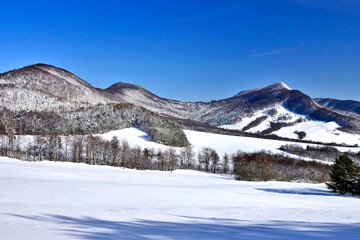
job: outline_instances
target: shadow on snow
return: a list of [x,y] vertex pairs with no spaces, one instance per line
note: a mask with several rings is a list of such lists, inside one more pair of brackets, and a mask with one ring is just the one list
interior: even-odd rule
[[360,239],[360,224],[308,223],[310,222],[288,221],[273,221],[265,223],[251,223],[238,220],[218,218],[209,218],[183,217],[185,222],[173,222],[142,220],[135,220],[130,222],[114,221],[110,221],[92,217],[85,217],[77,218],[60,215],[47,215],[29,216],[10,214],[7,215],[35,221],[48,222],[58,224],[60,233],[80,239],[91,240],[104,240],[123,239],[127,240],[144,239],[197,239],[201,240],[218,239],[245,239],[249,240],[268,239],[302,239],[325,239],[329,240],[336,239]]
[[324,196],[338,196],[338,195],[326,190],[309,188],[301,189],[282,189],[264,188],[257,188],[257,190],[274,193],[291,194],[307,195]]

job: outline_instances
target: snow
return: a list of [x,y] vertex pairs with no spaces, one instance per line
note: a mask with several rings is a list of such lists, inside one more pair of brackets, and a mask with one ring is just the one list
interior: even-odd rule
[[254,92],[259,91],[265,89],[279,90],[282,89],[292,90],[288,85],[282,82],[278,82],[270,85],[256,88],[248,90],[241,91],[240,93],[235,96],[241,96]]
[[282,141],[263,139],[248,137],[233,136],[194,131],[188,130],[184,130],[187,137],[190,142],[194,147],[194,151],[199,151],[205,147],[209,147],[213,148],[218,152],[219,156],[223,156],[224,153],[232,154],[239,150],[245,152],[252,152],[264,150],[266,151],[270,151],[274,153],[285,153],[278,149],[282,145],[287,143]]
[[81,164],[58,162],[27,162],[6,158],[0,158],[0,238],[8,240],[19,239],[37,240],[42,239],[66,240],[79,239],[242,239],[359,239],[359,223],[360,219],[359,198],[339,196],[328,192],[324,184],[272,182],[246,182],[236,181],[228,176],[203,173],[186,170],[177,170],[173,172],[141,171],[102,166],[93,166]]
[[[338,130],[341,127],[335,122],[326,122],[310,120],[305,119],[305,116],[293,113],[280,105],[273,108],[278,112],[273,116],[271,116],[266,114],[269,109],[267,109],[255,112],[252,116],[245,117],[240,121],[234,124],[219,126],[227,129],[236,129],[241,130],[251,122],[257,118],[266,115],[269,117],[256,127],[248,129],[247,132],[257,133],[265,130],[270,127],[270,122],[288,122],[286,123],[295,122],[297,119],[302,118],[304,122],[298,123],[293,126],[284,127],[277,131],[271,133],[281,137],[293,139],[298,139],[298,135],[293,132],[298,131],[302,131],[306,132],[306,136],[304,140],[327,143],[332,143],[352,145],[356,144],[360,145],[360,135],[348,133]],[[278,119],[283,116],[287,116],[289,118],[285,120],[280,120]]]
[[69,74],[65,74],[64,71],[60,71],[59,69],[48,66],[39,66],[37,67],[47,72],[64,80],[77,87],[77,88],[85,90],[87,88],[84,88],[84,83],[82,83],[80,82],[84,80],[79,79],[74,75]]
[[[209,147],[215,149],[221,158],[225,153],[230,154],[236,153],[239,150],[244,152],[269,151],[273,153],[281,153],[295,158],[299,158],[305,160],[314,160],[312,159],[299,157],[295,155],[285,153],[279,149],[281,145],[290,144],[297,144],[305,148],[309,145],[314,146],[314,144],[310,144],[293,142],[249,137],[233,136],[218,134],[194,131],[192,130],[184,130],[188,140],[193,145],[195,153],[198,153],[202,148]],[[169,146],[162,145],[154,142],[148,141],[148,135],[144,132],[135,128],[128,128],[120,130],[113,131],[103,134],[96,135],[110,141],[115,135],[120,141],[126,139],[131,146],[139,146],[142,148],[165,150]],[[339,150],[344,152],[349,151],[356,152],[360,151],[360,148],[337,147]],[[179,152],[181,148],[174,148]],[[317,160],[323,162],[325,161]]]
[[356,144],[360,144],[360,136],[356,134],[352,134],[340,131],[337,129],[341,126],[334,122],[327,122],[327,123],[319,121],[306,121],[290,127],[285,127],[273,133],[279,136],[293,138],[298,137],[293,133],[296,131],[303,131],[307,133],[306,138],[305,136],[304,140],[320,141],[320,142],[329,143],[335,142],[340,144],[343,143],[352,145]]
[[[215,149],[219,156],[221,157],[226,153],[230,155],[238,151],[247,152],[266,151],[279,154],[284,154],[291,157],[304,160],[314,160],[329,164],[331,163],[321,160],[306,158],[286,153],[280,150],[280,146],[288,144],[296,144],[305,148],[308,146],[318,146],[315,144],[311,144],[277,140],[248,137],[234,136],[210,133],[194,131],[192,130],[184,130],[185,135],[194,148],[195,156],[204,148],[208,147],[209,148]],[[145,132],[135,128],[127,128],[119,130],[112,131],[102,134],[96,134],[105,140],[110,141],[115,135],[121,143],[125,139],[129,144],[132,147],[138,146],[142,148],[153,149],[156,151],[160,149],[164,151],[170,147],[168,146],[153,142],[148,140],[148,134]],[[24,150],[34,144],[34,138],[37,136],[29,135],[21,135],[20,137],[16,136],[15,143],[19,142],[20,149]],[[344,152],[352,151],[356,153],[360,151],[360,147],[336,147],[339,151]],[[179,155],[181,148],[178,147],[173,147]],[[62,137],[63,144],[66,141],[62,135]]]
[[[251,152],[264,150],[273,152],[274,153],[284,153],[278,148],[282,145],[288,143],[283,141],[271,140],[254,138],[234,136],[225,135],[201,132],[190,130],[184,130],[189,142],[193,145],[195,152],[199,152],[202,148],[209,147],[215,149],[220,156],[226,153],[231,154],[236,152],[239,150],[246,152]],[[96,135],[110,141],[115,135],[120,141],[126,139],[131,146],[139,146],[143,148],[151,148],[164,150],[169,147],[164,145],[149,141],[148,140],[148,135],[144,132],[135,128],[128,128],[120,130],[113,131],[103,134]],[[181,148],[174,148],[179,150]]]
[[151,149],[151,148],[164,150],[169,147],[165,145],[159,144],[148,140],[148,135],[147,133],[136,128],[127,128],[119,130],[111,131],[107,133],[95,135],[102,137],[104,140],[111,141],[114,136],[116,136],[120,142],[124,140],[126,140],[132,147],[137,146],[139,146],[144,149],[145,148]]
[[[289,119],[283,120],[280,122],[292,122],[304,116],[296,114],[290,111],[289,111],[279,104],[278,106],[274,106],[273,108],[265,109],[254,113],[250,116],[245,117],[238,122],[234,124],[225,125],[221,126],[220,127],[228,129],[242,130],[242,129],[257,118],[262,116],[266,116],[269,117],[257,126],[249,129],[246,131],[254,133],[263,131],[270,127],[270,122],[279,122],[279,117],[281,117],[285,116]],[[267,113],[270,109],[274,109],[278,112],[276,114],[272,116]]]

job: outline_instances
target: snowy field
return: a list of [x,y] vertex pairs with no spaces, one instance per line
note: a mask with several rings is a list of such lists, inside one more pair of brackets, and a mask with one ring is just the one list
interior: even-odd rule
[[360,198],[345,197],[329,193],[324,184],[289,183],[277,182],[246,182],[234,181],[231,177],[184,170],[178,170],[174,172],[140,171],[101,166],[59,162],[25,162],[7,158],[0,158],[0,238],[5,240],[20,239],[36,240],[45,239],[83,239],[87,240],[134,239],[256,239],[360,239]]
[[[273,153],[278,153],[285,154],[292,157],[307,160],[313,160],[306,158],[302,158],[295,155],[285,153],[279,149],[281,145],[290,144],[296,144],[301,146],[304,148],[309,145],[313,145],[314,144],[309,144],[285,141],[266,139],[247,137],[223,135],[189,130],[184,130],[185,133],[189,141],[193,146],[195,152],[199,152],[202,148],[207,147],[215,149],[221,158],[226,153],[231,154],[235,153],[239,150],[244,152],[269,151]],[[139,146],[143,148],[154,148],[155,150],[159,149],[166,150],[167,146],[148,141],[148,135],[144,132],[135,128],[128,128],[114,131],[97,135],[109,141],[115,136],[120,140],[127,140],[131,146]],[[336,147],[338,149],[343,152],[350,151],[359,152],[360,148]],[[179,151],[181,148],[174,148]]]

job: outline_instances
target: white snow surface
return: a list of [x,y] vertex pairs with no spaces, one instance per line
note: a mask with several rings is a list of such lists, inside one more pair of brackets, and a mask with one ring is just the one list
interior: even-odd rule
[[[195,153],[198,153],[202,148],[209,147],[215,149],[221,158],[225,153],[230,154],[236,153],[238,150],[245,152],[268,151],[274,153],[281,153],[296,158],[307,160],[314,160],[312,159],[299,157],[295,155],[285,153],[279,149],[281,145],[290,144],[297,144],[305,148],[309,145],[314,146],[314,144],[300,143],[288,141],[282,141],[249,137],[233,136],[218,134],[194,131],[192,130],[184,130],[185,133],[189,142],[193,145]],[[156,150],[159,149],[164,150],[169,147],[154,142],[148,141],[148,135],[144,132],[135,128],[128,128],[97,135],[109,141],[115,136],[121,141],[126,139],[131,146],[139,146],[142,148],[152,148]],[[360,151],[360,148],[336,147],[343,152],[351,151],[356,152]],[[179,152],[181,148],[174,148]],[[323,162],[325,161],[317,160]]]
[[246,239],[250,240],[267,239],[359,239],[360,217],[359,198],[345,196],[329,193],[324,184],[272,182],[249,182],[235,181],[229,176],[210,174],[187,170],[177,170],[173,172],[141,171],[104,166],[99,166],[62,162],[27,162],[1,157],[0,165],[0,238],[8,240],[23,239],[31,240],[48,239],[56,240],[89,239],[132,239]]
[[360,135],[356,134],[347,133],[339,130],[340,126],[335,122],[326,122],[310,120],[306,119],[305,116],[294,113],[281,106],[276,106],[277,113],[273,116],[267,114],[268,109],[255,112],[252,116],[245,117],[240,121],[234,124],[219,126],[228,129],[233,129],[242,130],[246,126],[257,118],[263,116],[269,117],[257,126],[256,126],[245,131],[254,133],[261,132],[270,127],[270,122],[284,122],[289,123],[294,122],[299,119],[303,119],[303,122],[297,123],[293,126],[284,127],[277,131],[270,133],[283,137],[293,139],[298,139],[298,135],[294,131],[303,131],[307,134],[304,140],[327,143],[332,143],[352,145],[356,144],[360,145]]
[[151,149],[151,148],[164,150],[169,147],[165,145],[159,144],[148,140],[148,134],[136,128],[126,128],[124,129],[111,131],[107,133],[102,134],[98,134],[95,136],[99,136],[103,138],[104,140],[111,141],[114,136],[116,136],[120,142],[125,140],[129,143],[131,147],[139,146],[144,149],[145,148]]
[[309,140],[322,142],[327,143],[331,143],[333,142],[341,144],[343,143],[352,145],[356,144],[360,145],[360,136],[357,134],[352,134],[341,131],[337,129],[341,126],[334,122],[327,122],[327,123],[319,121],[306,121],[290,127],[285,127],[277,131],[273,132],[275,134],[279,136],[290,138],[297,138],[297,135],[293,132],[298,131],[303,131],[307,134],[304,140]]

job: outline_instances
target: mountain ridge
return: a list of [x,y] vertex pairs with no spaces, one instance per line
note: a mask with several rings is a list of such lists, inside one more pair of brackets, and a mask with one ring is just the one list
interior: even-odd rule
[[51,65],[43,64],[33,64],[20,69],[10,71],[0,74],[0,94],[1,106],[15,110],[43,110],[56,107],[68,107],[79,104],[90,105],[116,103],[131,103],[149,110],[158,114],[175,120],[180,119],[208,124],[214,126],[220,126],[226,124],[233,124],[240,121],[245,117],[249,116],[260,110],[269,109],[282,106],[290,111],[303,116],[308,119],[327,122],[334,121],[340,125],[344,130],[359,132],[360,128],[360,118],[355,114],[350,114],[346,111],[325,105],[323,101],[317,101],[300,91],[292,89],[283,82],[278,82],[270,85],[248,90],[244,90],[233,96],[228,98],[206,102],[185,102],[163,98],[149,91],[138,85],[122,82],[118,82],[105,89],[95,88],[90,84],[68,71]]

